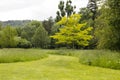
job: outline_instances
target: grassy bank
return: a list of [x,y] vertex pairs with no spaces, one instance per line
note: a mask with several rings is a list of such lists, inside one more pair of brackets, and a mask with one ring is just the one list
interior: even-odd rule
[[19,62],[23,61],[21,62],[28,61],[37,60],[42,58],[47,57],[46,51],[45,50],[33,49],[0,49],[0,63],[10,63],[15,62]]

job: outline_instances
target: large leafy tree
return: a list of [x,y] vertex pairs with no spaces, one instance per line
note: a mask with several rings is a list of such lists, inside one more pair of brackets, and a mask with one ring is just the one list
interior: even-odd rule
[[32,42],[34,47],[47,48],[48,46],[49,40],[48,33],[44,28],[42,25],[38,27],[35,32],[34,36],[32,38]]
[[17,35],[16,29],[13,28],[9,26],[5,27],[1,32],[0,30],[0,46],[3,47],[11,48],[12,47],[16,47],[17,43],[15,42],[15,38]]
[[43,26],[50,36],[52,26],[54,25],[54,21],[52,17],[49,17],[48,20],[45,20],[42,22]]
[[[99,35],[100,40],[99,38],[99,45],[98,43],[99,48],[105,48],[115,50],[120,50],[120,45],[119,47],[120,43],[120,34],[119,36],[120,32],[120,24],[119,26],[120,20],[120,14],[119,16],[120,12],[120,1],[118,0],[106,0],[104,7],[102,9],[102,13],[100,17],[101,21],[103,22],[102,18],[103,19],[104,19],[105,22],[106,20],[107,26],[106,25],[104,26],[105,25],[101,26],[104,27],[100,30],[105,30],[102,32],[100,32],[104,35]],[[100,25],[99,28],[100,29]]]
[[93,38],[92,37],[89,33],[91,31],[92,27],[85,28],[86,23],[81,24],[80,25],[79,20],[81,16],[78,14],[74,14],[68,17],[64,17],[56,24],[61,25],[65,27],[60,28],[60,31],[54,35],[50,37],[52,37],[52,38],[57,40],[57,42],[55,43],[59,44],[63,44],[72,45],[73,48],[76,46],[74,45],[87,46],[89,45],[89,40]]
[[[120,24],[119,26],[120,22],[120,0],[107,0],[108,5],[109,9],[109,14],[108,12],[109,18],[109,23],[112,27],[113,26],[114,29],[118,32],[120,32]],[[120,37],[120,36],[119,35],[119,37]]]
[[31,42],[32,40],[33,35],[34,35],[37,28],[42,25],[41,22],[37,21],[33,21],[31,22],[27,24],[26,24],[24,28],[22,28],[21,37],[26,39],[27,40]]
[[[109,46],[110,43],[111,45],[112,38],[113,40],[112,35],[110,36],[109,34],[112,34],[112,32],[110,28],[110,25],[108,23],[108,15],[107,14],[109,10],[107,8],[103,7],[98,11],[100,12],[100,16],[95,20],[95,24],[96,28],[95,31],[95,35],[98,41],[97,44],[97,48],[104,48],[102,49],[110,47]],[[110,39],[110,37],[111,37],[111,38]]]

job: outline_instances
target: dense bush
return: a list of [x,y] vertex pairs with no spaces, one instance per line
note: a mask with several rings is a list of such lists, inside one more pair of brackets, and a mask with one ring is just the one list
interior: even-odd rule
[[46,55],[45,52],[41,50],[35,49],[1,49],[0,52],[0,63],[7,63],[20,62],[29,61],[41,59],[45,57],[47,57],[47,53]]
[[102,67],[116,69],[120,69],[120,54],[117,52],[106,51],[100,50],[95,50],[87,51],[88,50],[84,51],[84,52],[80,54],[79,61],[81,63],[89,65]]
[[32,46],[32,44],[28,41],[26,39],[22,39],[17,46],[20,48],[31,48]]
[[27,39],[23,39],[20,37],[16,37],[15,40],[17,44],[17,46],[15,47],[20,48],[31,48],[32,46],[31,42],[26,40]]
[[16,45],[15,39],[14,39],[17,35],[16,29],[10,26],[8,26],[4,27],[1,31],[0,29],[0,47],[3,48],[11,48],[16,47],[17,43]]

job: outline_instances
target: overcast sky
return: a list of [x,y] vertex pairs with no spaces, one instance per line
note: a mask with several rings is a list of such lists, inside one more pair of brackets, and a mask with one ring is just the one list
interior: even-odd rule
[[[0,19],[1,21],[12,20],[24,20],[28,19],[33,20],[44,20],[51,16],[54,18],[56,15],[56,11],[58,10],[57,6],[58,6],[60,0],[0,0]],[[80,7],[86,7],[86,6],[88,2],[88,0],[72,0],[74,6],[75,4],[77,8],[76,11],[78,11]],[[65,1],[67,0],[63,0]]]

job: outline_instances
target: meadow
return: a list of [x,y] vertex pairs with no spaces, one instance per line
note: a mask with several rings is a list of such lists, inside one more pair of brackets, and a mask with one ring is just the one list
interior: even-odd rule
[[[87,61],[82,59],[84,58],[85,59],[90,59],[90,54],[92,54],[101,53],[105,51],[92,50],[54,50],[35,49],[1,49],[0,52],[0,61],[1,59],[0,68],[0,80],[120,80],[120,70],[118,70],[107,68],[97,67],[97,65],[93,66],[87,65],[84,65],[83,61]],[[107,51],[105,52],[107,53],[111,52],[110,53],[110,55],[116,52]],[[2,59],[6,60],[5,62],[3,61],[2,63]],[[82,55],[84,54],[83,58],[79,56],[83,56]],[[93,58],[93,54],[91,58],[91,59]],[[117,51],[116,54],[114,56],[117,54],[118,57]],[[83,60],[82,62],[79,60]],[[25,57],[23,58],[22,55],[23,56]],[[23,59],[22,59],[21,59],[22,56]],[[118,59],[117,57],[116,60]],[[88,52],[88,56],[87,54]],[[4,57],[3,55],[4,53]],[[9,55],[9,59],[8,57]],[[92,61],[91,64],[92,65]]]
[[5,48],[7,49],[1,49],[0,52],[0,63],[7,63],[20,62],[29,61],[41,59],[48,56],[47,55],[46,53],[45,55],[45,50],[30,49],[11,49],[7,48],[9,49]]

